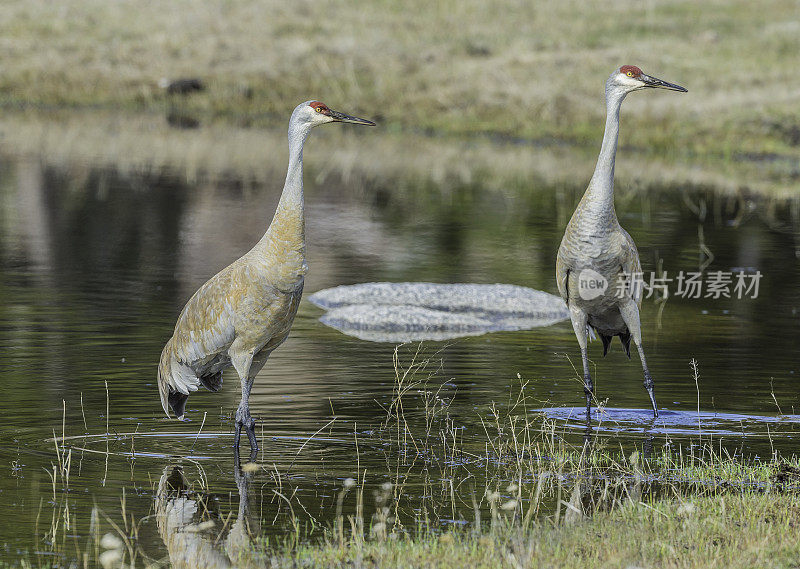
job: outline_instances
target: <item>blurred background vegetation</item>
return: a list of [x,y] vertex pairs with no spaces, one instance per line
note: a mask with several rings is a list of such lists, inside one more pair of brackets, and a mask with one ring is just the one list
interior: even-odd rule
[[[543,148],[586,149],[585,164],[590,169],[603,130],[603,82],[615,66],[634,63],[653,75],[687,86],[689,94],[662,93],[631,96],[623,111],[621,144],[646,159],[681,164],[667,179],[783,192],[800,174],[800,74],[796,73],[800,41],[800,6],[795,0],[747,1],[663,1],[549,2],[464,0],[345,2],[336,0],[171,2],[86,0],[56,4],[42,0],[5,1],[0,26],[0,94],[6,119],[23,111],[26,123],[3,129],[3,143],[24,146],[42,144],[42,123],[28,121],[69,109],[73,127],[91,125],[102,134],[81,131],[68,142],[85,145],[87,138],[95,141],[94,154],[102,154],[111,125],[97,116],[165,112],[190,119],[189,126],[225,125],[225,133],[214,132],[207,141],[241,141],[243,129],[284,127],[290,110],[301,101],[317,97],[334,108],[375,118],[390,141],[380,148],[390,169],[431,171],[433,160],[448,170],[462,168],[460,156],[490,152],[465,149],[463,140],[478,141],[512,154],[484,159],[478,166],[505,177],[510,164],[521,177],[541,166],[525,164],[514,145],[527,145],[535,162]],[[190,96],[168,95],[159,85],[159,79],[200,78],[207,88]],[[193,149],[173,151],[175,161],[207,163],[214,151]],[[550,159],[545,173],[549,178],[572,175],[576,168]],[[143,136],[170,136],[148,125]],[[76,110],[88,110],[91,118],[72,119]],[[161,146],[187,148],[179,141],[169,140]],[[713,181],[703,177],[710,164],[716,173]],[[630,179],[653,174],[622,171]],[[52,144],[65,146],[61,137]]]

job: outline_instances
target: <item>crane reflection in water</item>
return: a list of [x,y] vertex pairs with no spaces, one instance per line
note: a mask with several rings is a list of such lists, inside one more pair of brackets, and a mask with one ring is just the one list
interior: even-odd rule
[[[172,568],[215,569],[262,567],[267,565],[266,553],[257,546],[256,539],[261,535],[261,526],[259,518],[251,514],[249,491],[253,471],[258,469],[253,463],[246,463],[243,468],[237,459],[234,468],[234,477],[238,491],[238,509],[235,520],[221,524],[211,513],[208,493],[190,491],[191,485],[180,465],[167,465],[159,481],[154,503],[159,534],[167,550]],[[228,525],[227,533],[222,537]]]

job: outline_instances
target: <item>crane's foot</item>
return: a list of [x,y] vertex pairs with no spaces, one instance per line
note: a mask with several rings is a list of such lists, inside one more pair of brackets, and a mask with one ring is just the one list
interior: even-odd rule
[[241,421],[237,419],[235,425],[235,435],[233,448],[238,459],[238,455],[240,443],[240,438],[242,427],[244,427],[247,434],[251,450],[251,460],[254,460],[258,449],[258,445],[255,430],[255,421],[252,417],[248,417]]
[[250,419],[249,423],[245,426],[249,441],[251,449],[251,457],[254,457],[258,450],[257,438],[255,431],[255,420],[251,418]]
[[656,401],[654,393],[654,382],[652,378],[649,373],[645,373],[644,386],[647,391],[650,398],[654,414],[654,418],[658,418],[658,413]]

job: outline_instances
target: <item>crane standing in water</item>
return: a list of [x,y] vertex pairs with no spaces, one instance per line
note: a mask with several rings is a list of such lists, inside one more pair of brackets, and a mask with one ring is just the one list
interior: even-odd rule
[[241,401],[235,415],[235,449],[238,455],[241,428],[245,427],[253,455],[257,450],[255,422],[250,413],[248,400],[254,379],[273,350],[287,338],[301,298],[307,266],[305,258],[305,229],[302,169],[303,145],[312,127],[333,122],[343,122],[374,126],[373,122],[334,111],[321,102],[307,101],[294,108],[289,124],[289,165],[285,183],[276,212],[265,234],[251,250],[215,275],[199,288],[183,308],[171,337],[163,349],[158,370],[158,385],[163,409],[168,417],[170,407],[179,419],[183,418],[187,397],[201,386],[215,392],[221,387],[223,370],[232,364],[241,380]]
[[591,415],[591,401],[594,391],[588,363],[587,342],[591,329],[599,335],[603,343],[605,356],[613,336],[619,336],[626,352],[630,358],[630,342],[632,338],[638,350],[644,373],[644,385],[649,395],[655,418],[658,414],[654,391],[654,384],[647,365],[643,349],[639,313],[642,289],[636,282],[641,270],[637,249],[631,237],[619,224],[614,207],[614,167],[619,128],[619,113],[622,102],[628,93],[645,88],[658,88],[686,92],[685,88],[644,74],[638,67],[626,65],[614,71],[608,79],[605,88],[607,114],[604,137],[595,170],[587,189],[569,222],[559,248],[556,265],[556,275],[558,290],[568,306],[573,327],[580,347],[584,374],[584,388],[588,421]]

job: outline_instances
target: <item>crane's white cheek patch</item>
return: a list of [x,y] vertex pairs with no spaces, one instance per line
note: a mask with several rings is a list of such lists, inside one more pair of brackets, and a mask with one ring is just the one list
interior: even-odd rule
[[587,268],[580,271],[578,278],[578,288],[580,297],[585,300],[592,300],[604,294],[608,286],[608,280],[601,274],[591,269]]

